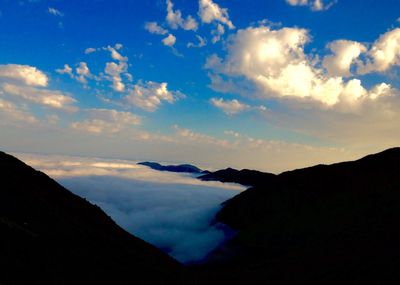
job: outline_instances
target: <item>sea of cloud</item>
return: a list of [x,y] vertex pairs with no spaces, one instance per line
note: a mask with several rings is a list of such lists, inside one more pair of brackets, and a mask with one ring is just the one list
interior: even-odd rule
[[49,155],[24,154],[18,153],[14,155],[29,165],[46,173],[68,189],[78,195],[99,206],[122,227],[136,236],[156,246],[181,262],[186,263],[200,262],[211,251],[227,239],[230,230],[222,225],[212,224],[215,215],[220,208],[222,203],[245,189],[239,185],[200,181],[192,175],[157,171],[141,165],[137,165],[137,161],[96,158]]

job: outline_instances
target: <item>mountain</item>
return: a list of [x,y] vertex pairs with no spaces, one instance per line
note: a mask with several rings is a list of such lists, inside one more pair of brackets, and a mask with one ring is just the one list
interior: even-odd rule
[[269,181],[275,179],[275,174],[261,172],[259,171],[245,169],[241,170],[237,170],[232,168],[227,168],[227,169],[215,171],[215,172],[208,173],[197,178],[204,181],[215,181],[235,183],[241,184],[245,186],[258,186],[265,185],[269,184]]
[[193,173],[197,174],[204,173],[208,173],[207,171],[205,172],[197,167],[189,164],[175,165],[167,165],[165,166],[155,162],[140,162],[137,164],[146,166],[155,170],[162,171],[174,172],[183,173]]
[[0,284],[188,284],[192,284],[188,271],[175,261],[147,243],[133,236],[122,229],[98,207],[71,193],[43,173],[36,171],[10,155],[0,152]]
[[200,269],[207,274],[215,274],[215,285],[222,281],[232,284],[259,284],[261,280],[265,284],[394,284],[399,282],[400,278],[400,148],[393,148],[380,153],[368,156],[356,161],[317,166],[287,172],[274,176],[266,176],[265,184],[257,182],[257,186],[241,193],[225,203],[223,208],[217,215],[217,220],[239,231],[235,237],[211,255],[208,263]]

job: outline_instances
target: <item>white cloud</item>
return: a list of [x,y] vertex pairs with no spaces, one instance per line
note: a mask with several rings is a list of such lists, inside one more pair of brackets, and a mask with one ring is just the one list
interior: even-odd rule
[[56,9],[51,7],[48,8],[48,13],[49,13],[55,16],[63,17],[64,15],[63,13]]
[[213,22],[219,22],[229,27],[229,29],[233,29],[235,28],[233,24],[229,18],[228,11],[228,9],[224,8],[220,8],[218,4],[215,3],[211,0],[199,0],[199,9],[198,14],[201,19],[203,23],[207,23],[209,24]]
[[122,80],[121,75],[122,74],[126,73],[127,71],[128,66],[126,62],[122,61],[118,63],[118,64],[114,62],[107,62],[106,65],[104,72],[108,75],[109,75],[109,80],[112,81],[113,85],[112,86],[114,90],[118,92],[122,92],[125,91],[125,85]]
[[325,57],[323,61],[323,65],[326,69],[329,75],[334,76],[351,76],[352,74],[351,69],[352,65],[356,63],[358,58],[362,53],[366,52],[367,48],[363,45],[357,42],[345,40],[338,40],[332,42],[328,44],[328,48],[333,52],[333,55],[329,55]]
[[114,47],[108,46],[103,48],[103,49],[111,52],[111,55],[112,59],[119,61],[128,61],[128,57],[125,56],[125,57],[121,55],[121,54],[117,51],[123,47],[122,45],[117,43]]
[[129,90],[128,95],[124,97],[125,101],[130,104],[151,112],[156,111],[163,101],[165,101],[171,104],[184,96],[179,92],[169,91],[167,87],[167,83],[160,83],[149,81],[144,83],[140,82],[134,86],[132,90]]
[[67,64],[64,64],[64,68],[62,69],[56,69],[56,72],[60,74],[67,74],[72,78],[74,77],[73,73],[73,69]]
[[360,74],[364,74],[372,72],[382,72],[386,71],[391,67],[400,65],[400,28],[396,28],[380,36],[380,38],[374,43],[370,49],[367,54],[367,61],[365,64],[361,64],[358,71]]
[[176,38],[173,34],[169,34],[167,37],[162,40],[162,43],[166,46],[170,46],[170,47],[174,46],[176,42]]
[[164,29],[163,27],[159,26],[157,22],[146,22],[145,25],[145,29],[151,33],[154,34],[160,35],[164,35],[168,33],[168,30]]
[[56,90],[52,90],[42,89],[26,86],[20,86],[8,83],[4,83],[1,87],[1,89],[4,93],[9,95],[23,100],[41,105],[46,107],[68,111],[76,111],[77,109],[73,104],[77,101],[70,96],[66,95],[61,92]]
[[207,43],[205,39],[198,35],[196,35],[197,40],[198,38],[198,43],[196,44],[192,42],[189,42],[187,45],[188,48],[199,48],[204,47]]
[[[87,84],[87,78],[92,76],[86,62],[80,62],[77,68],[76,69],[77,77],[76,77],[78,81],[84,84]],[[64,69],[66,66],[67,65],[64,65]]]
[[251,107],[247,105],[240,102],[236,99],[230,100],[226,100],[226,101],[222,98],[216,99],[218,98],[212,98],[211,100],[210,98],[210,103],[214,106],[222,110],[225,114],[230,115],[234,115],[247,110]]
[[79,122],[75,122],[71,124],[71,128],[81,131],[87,132],[95,134],[114,134],[119,133],[125,130],[141,123],[140,117],[137,116],[129,112],[121,112],[116,110],[102,109],[89,109],[87,111],[89,115],[89,119]]
[[292,6],[308,6],[314,11],[321,11],[329,9],[330,7],[336,3],[336,1],[329,2],[328,4],[324,4],[325,0],[286,0],[287,3]]
[[[206,67],[217,73],[233,77],[243,77],[253,83],[261,95],[267,98],[284,98],[301,100],[305,102],[318,102],[323,106],[336,106],[341,107],[344,103],[349,104],[356,108],[361,101],[371,99],[370,94],[361,84],[360,80],[352,79],[346,82],[341,76],[330,76],[315,64],[317,60],[304,53],[304,45],[311,40],[307,30],[298,28],[284,28],[273,31],[270,27],[260,26],[239,30],[236,35],[232,37],[228,49],[228,53],[224,60],[214,55],[207,60]],[[344,66],[349,66],[347,61]],[[353,108],[347,108],[348,112]]]
[[27,85],[34,86],[39,86],[46,87],[48,84],[48,77],[41,71],[34,67],[28,65],[8,64],[4,65],[0,64],[0,78],[9,79],[21,82]]
[[93,53],[97,51],[97,49],[89,47],[90,48],[86,48],[85,50],[85,54],[89,54]]
[[166,19],[169,25],[172,29],[176,29],[181,28],[185,30],[191,30],[196,31],[198,27],[198,24],[194,18],[190,15],[185,19],[183,19],[182,14],[180,10],[174,10],[173,7],[174,6],[171,0],[166,0],[167,8],[167,14]]
[[216,25],[216,29],[212,30],[211,33],[213,37],[212,38],[212,43],[216,43],[216,42],[220,41],[221,37],[224,35],[225,31],[224,25],[218,24]]

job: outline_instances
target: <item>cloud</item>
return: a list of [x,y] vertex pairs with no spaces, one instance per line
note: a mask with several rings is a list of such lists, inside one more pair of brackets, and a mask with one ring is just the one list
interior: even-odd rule
[[31,114],[24,108],[18,106],[12,102],[4,99],[0,98],[0,124],[21,123],[27,123],[32,124],[30,123],[35,123],[39,120],[35,117]]
[[325,68],[330,76],[343,76],[347,77],[352,75],[351,68],[354,63],[356,63],[359,56],[367,50],[365,46],[357,42],[345,40],[338,40],[329,43],[327,47],[333,52],[333,55],[329,55],[324,57],[323,64],[324,68]]
[[188,48],[199,48],[204,47],[207,43],[205,39],[198,35],[196,35],[196,37],[198,41],[198,43],[196,44],[192,42],[189,42],[187,45]]
[[176,29],[181,28],[185,30],[191,30],[196,31],[198,27],[198,24],[194,18],[190,15],[185,19],[183,19],[182,14],[180,10],[174,10],[173,7],[174,6],[171,0],[166,0],[167,8],[167,14],[166,19],[169,25],[172,29]]
[[210,103],[214,106],[222,110],[225,114],[230,115],[234,115],[247,110],[251,107],[238,101],[237,99],[223,101],[225,100],[222,98],[216,99],[218,98],[212,98],[211,100],[210,98]]
[[85,54],[89,54],[93,53],[97,51],[97,49],[93,48],[86,48],[85,50]]
[[[304,50],[304,45],[311,40],[307,30],[299,28],[283,28],[275,30],[265,26],[259,26],[240,30],[231,38],[226,57],[222,59],[215,55],[209,57],[205,67],[213,71],[214,73],[236,78],[244,78],[253,83],[258,90],[259,95],[265,98],[286,99],[296,100],[305,104],[314,103],[315,106],[324,107],[336,107],[348,111],[355,110],[365,100],[373,100],[381,96],[372,96],[371,91],[364,88],[361,81],[355,78],[347,81],[341,76],[331,76],[317,65],[318,59],[306,54]],[[331,59],[327,58],[326,64],[335,61],[335,58]],[[344,70],[349,66],[348,62],[344,62]],[[354,56],[350,56],[352,62]],[[332,65],[327,66],[332,69]]]
[[167,37],[162,40],[162,42],[165,46],[169,46],[170,47],[174,46],[176,42],[176,38],[173,34],[169,34]]
[[[76,77],[78,81],[84,84],[87,84],[87,78],[90,77],[91,77],[90,69],[88,67],[86,62],[80,62],[77,68],[76,69],[77,77]],[[64,64],[64,70],[66,66]]]
[[61,92],[57,90],[53,90],[41,89],[36,88],[27,86],[20,86],[8,83],[5,83],[1,86],[1,90],[6,94],[17,99],[21,99],[21,100],[34,103],[46,107],[67,111],[76,111],[78,108],[72,105],[77,101],[74,98]]
[[239,193],[244,187],[212,182],[212,183],[200,181],[188,175],[160,172],[138,165],[133,161],[92,158],[57,156],[44,156],[21,154],[16,155],[30,165],[50,175],[63,185],[75,193],[98,205],[121,226],[128,231],[165,251],[182,262],[191,262],[201,260],[213,249],[226,239],[226,237],[220,227],[210,225],[221,203]]
[[106,75],[107,73],[109,80],[113,83],[112,87],[115,91],[120,92],[124,92],[125,90],[125,85],[122,80],[121,75],[127,73],[128,64],[126,62],[122,61],[118,63],[118,64],[114,62],[107,62],[104,71]]
[[61,69],[56,69],[56,72],[60,74],[67,74],[72,78],[74,77],[73,73],[73,69],[67,64],[64,64],[64,67]]
[[150,81],[146,82],[140,82],[134,86],[130,91],[129,89],[128,95],[124,97],[124,101],[129,104],[133,105],[148,111],[153,112],[161,105],[163,101],[167,102],[171,104],[177,100],[184,97],[182,93],[175,91],[169,91],[167,87],[167,82],[160,83]]
[[228,9],[224,8],[220,8],[220,6],[212,1],[213,0],[199,0],[199,9],[198,14],[201,19],[203,23],[205,23],[209,24],[213,22],[219,22],[229,27],[229,29],[233,29],[235,28],[233,24],[229,18],[228,11]]
[[71,128],[77,130],[91,133],[96,134],[114,134],[119,133],[133,126],[141,124],[141,118],[129,112],[121,112],[116,110],[102,109],[90,109],[86,111],[89,115],[89,119],[79,122],[75,122],[71,124]]
[[380,36],[378,40],[374,43],[368,52],[367,55],[366,63],[360,65],[358,71],[360,74],[364,74],[374,72],[384,72],[391,68],[391,67],[400,65],[400,27],[395,29],[387,32]]
[[117,61],[128,61],[128,57],[124,56],[122,56],[118,51],[124,46],[121,44],[117,43],[114,47],[110,46],[104,47],[103,49],[111,52],[111,58]]
[[63,13],[56,9],[51,7],[48,8],[48,13],[49,13],[55,16],[63,17],[64,15]]
[[145,25],[145,29],[151,33],[154,34],[160,35],[164,35],[168,33],[168,30],[164,29],[163,27],[159,26],[157,22],[146,22]]
[[48,84],[48,78],[46,74],[34,67],[26,65],[10,64],[5,64],[7,65],[0,64],[0,79],[9,79],[24,83],[24,84],[32,86],[39,86],[46,87]]
[[59,74],[63,75],[66,74],[70,76],[70,78],[76,79],[76,80],[85,85],[88,83],[87,79],[89,79],[93,78],[93,75],[92,75],[88,66],[86,62],[80,62],[76,65],[78,66],[75,68],[75,74],[73,68],[68,65],[69,64],[64,64],[64,67],[61,69],[56,69],[55,71]]
[[323,3],[326,1],[324,0],[286,0],[287,3],[292,6],[308,6],[314,11],[322,11],[327,10],[336,3],[336,1],[332,1],[327,4]]

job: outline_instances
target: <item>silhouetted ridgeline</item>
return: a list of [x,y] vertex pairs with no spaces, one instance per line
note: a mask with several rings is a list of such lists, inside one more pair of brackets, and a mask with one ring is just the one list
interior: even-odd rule
[[287,172],[274,176],[268,176],[268,183],[245,191],[228,201],[218,214],[217,219],[238,230],[238,235],[225,246],[214,252],[206,269],[210,272],[221,272],[227,282],[241,284],[255,284],[261,280],[266,284],[397,284],[400,280],[400,148],[395,148],[352,162],[347,162],[330,165],[323,165]]
[[275,174],[261,172],[259,171],[245,169],[241,170],[237,170],[232,168],[227,168],[227,169],[215,171],[198,177],[198,179],[205,181],[215,181],[235,183],[241,184],[245,186],[255,186],[268,185],[272,179],[275,179]]
[[179,264],[152,246],[126,232],[113,222],[100,208],[73,194],[42,173],[35,170],[9,155],[0,152],[0,284],[185,284],[189,282],[186,270]]
[[204,171],[197,167],[193,165],[188,164],[174,165],[167,165],[165,166],[155,162],[139,162],[138,165],[143,165],[155,170],[162,171],[174,172],[183,173],[193,173],[197,174],[204,173],[208,173],[208,171]]

